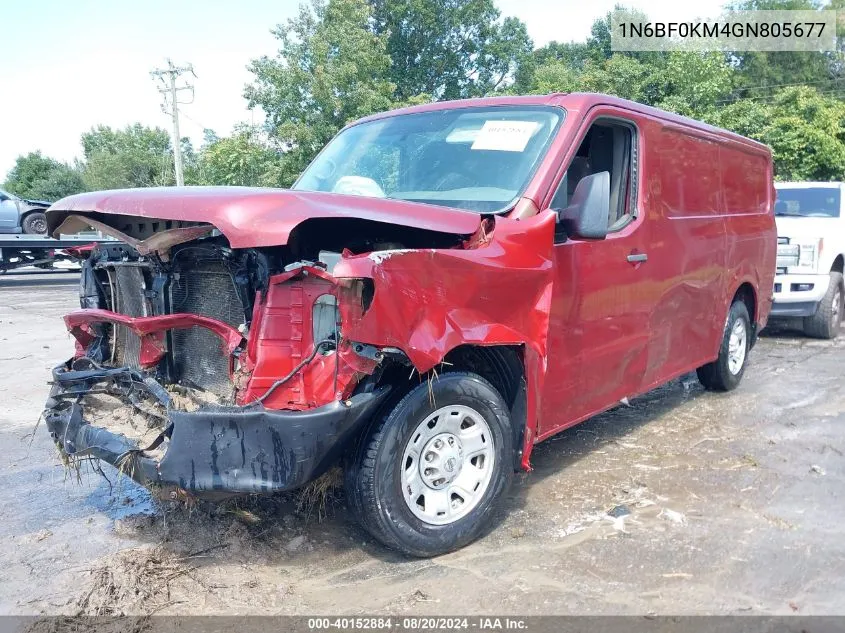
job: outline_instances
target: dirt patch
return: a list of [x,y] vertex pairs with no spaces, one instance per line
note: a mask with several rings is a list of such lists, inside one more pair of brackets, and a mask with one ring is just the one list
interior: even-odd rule
[[110,615],[153,614],[179,602],[173,598],[172,585],[177,579],[190,576],[195,567],[190,561],[190,557],[180,558],[170,551],[160,546],[152,548],[138,548],[122,551],[104,560],[91,571],[90,589],[77,600],[78,615],[95,616]]
[[[134,441],[137,445],[142,447],[150,444],[166,426],[167,418],[167,410],[159,403],[148,397],[140,397],[136,393],[134,402],[128,403],[124,397],[108,393],[98,393],[85,396],[82,401],[85,419],[95,426],[99,426]],[[203,407],[221,404],[221,399],[215,395],[210,393],[178,386],[168,386],[167,390],[171,398],[170,409],[191,412]],[[164,448],[157,454],[152,454],[153,458],[163,456]]]
[[178,385],[168,385],[166,388],[171,397],[171,409],[191,412],[205,406],[215,405],[233,404],[218,396],[210,392],[188,388]]
[[[519,475],[487,535],[460,551],[431,560],[409,560],[383,548],[351,520],[336,489],[325,497],[325,519],[319,499],[309,506],[293,495],[233,500],[217,506],[153,502],[148,492],[127,479],[111,487],[86,463],[79,477],[67,478],[52,440],[43,427],[30,434],[46,395],[50,369],[74,353],[60,316],[79,304],[75,287],[5,288],[0,280],[0,333],[6,358],[0,392],[0,501],[7,510],[0,531],[0,611],[7,614],[66,616],[43,621],[48,630],[138,631],[171,615],[561,614],[836,615],[845,612],[845,523],[840,493],[845,487],[845,393],[842,364],[845,337],[821,343],[786,334],[760,339],[740,388],[728,394],[704,393],[691,375],[575,427],[535,447],[532,472]],[[99,609],[134,616],[85,616]],[[137,595],[125,587],[132,579],[145,585]]]
[[82,405],[85,417],[92,425],[102,427],[136,442],[140,446],[144,446],[150,443],[163,429],[165,420],[163,413],[151,407],[147,409],[140,409],[121,401],[118,397],[107,394],[97,394],[84,397]]

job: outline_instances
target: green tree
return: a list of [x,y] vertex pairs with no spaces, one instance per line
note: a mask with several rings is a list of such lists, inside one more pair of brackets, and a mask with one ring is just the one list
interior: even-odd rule
[[[168,133],[160,128],[149,128],[137,123],[120,130],[105,126],[99,126],[84,134],[81,138],[85,160],[83,179],[87,187],[92,190],[162,186],[175,184],[172,147]],[[188,144],[183,143],[183,148],[189,161],[194,153]]]
[[[794,85],[809,84],[824,89],[831,89],[837,86],[832,80],[842,75],[842,53],[783,51],[772,52],[752,51],[740,51],[731,54],[731,60],[737,71],[737,87],[741,96],[760,98],[772,96],[782,87]],[[816,10],[829,8],[817,0],[739,0],[727,6],[728,10]],[[834,0],[833,9],[840,0]]]
[[[568,79],[583,71],[589,57],[588,47],[585,43],[575,42],[559,42],[553,41],[548,44],[533,51],[530,55],[523,57],[517,67],[513,84],[509,91],[515,94],[535,93],[540,94],[563,89],[544,90],[542,86],[553,84],[557,81],[563,85],[569,85]],[[554,79],[559,76],[559,80]]]
[[69,195],[84,191],[85,187],[79,170],[66,164],[51,158],[42,156],[41,152],[32,152],[26,155],[22,155],[17,158],[15,165],[8,174],[3,188],[24,198],[44,200],[52,202]]
[[765,143],[772,148],[778,180],[845,180],[845,102],[824,94],[812,87],[790,87],[779,90],[771,100],[739,100],[713,112],[709,122]]
[[662,90],[662,81],[654,66],[642,62],[625,54],[615,53],[608,59],[602,62],[592,62],[587,65],[585,70],[580,77],[581,90],[610,94],[648,104],[654,104],[664,96]]
[[439,99],[452,99],[483,95],[504,87],[516,71],[521,61],[530,56],[533,46],[523,22],[511,16],[503,20],[493,0],[369,0],[373,10],[374,33],[386,39],[388,53],[392,61],[388,77],[396,85],[396,98],[402,101],[424,93]]
[[762,140],[772,147],[778,169],[778,178],[784,180],[845,180],[845,105],[843,101],[825,96],[815,89],[806,87],[784,89],[776,95],[773,104],[774,114],[764,131]]
[[728,64],[722,53],[671,52],[668,56],[656,75],[660,95],[653,105],[687,116],[704,120],[714,111],[730,100],[734,77],[734,71]]
[[262,141],[257,130],[247,126],[239,126],[230,137],[219,138],[215,136],[201,149],[197,165],[196,184],[213,185],[261,186],[278,186],[282,177],[282,161],[281,154]]
[[266,56],[251,62],[250,69],[256,79],[244,92],[250,106],[264,110],[268,134],[286,151],[281,166],[280,180],[282,184],[289,185],[313,157],[338,130],[353,119],[390,108],[395,87],[387,78],[391,61],[386,50],[386,36],[371,33],[372,14],[369,5],[363,0],[314,0],[312,7],[302,6],[298,17],[276,28],[274,32],[280,43],[280,51],[274,59]]

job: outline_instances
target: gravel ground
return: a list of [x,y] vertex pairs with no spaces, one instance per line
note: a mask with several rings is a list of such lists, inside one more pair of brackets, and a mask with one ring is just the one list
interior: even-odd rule
[[142,489],[106,470],[110,482],[95,472],[67,473],[43,427],[34,428],[46,394],[50,368],[70,355],[73,347],[59,316],[76,306],[75,273],[0,276],[0,504],[4,509],[0,535],[0,613],[7,614],[421,614],[845,614],[845,458],[845,339],[813,342],[794,330],[778,329],[759,341],[741,387],[731,394],[706,394],[691,375],[565,432],[534,449],[533,472],[519,476],[489,535],[464,550],[432,560],[408,560],[383,549],[348,520],[341,497],[330,498],[324,511],[298,507],[295,495],[244,501],[217,508],[156,505]]

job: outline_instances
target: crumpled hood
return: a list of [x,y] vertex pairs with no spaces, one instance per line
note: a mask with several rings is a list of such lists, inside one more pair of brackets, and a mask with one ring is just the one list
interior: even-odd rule
[[470,235],[479,228],[481,216],[472,212],[424,204],[386,199],[327,193],[240,187],[168,187],[90,192],[67,197],[53,204],[47,211],[48,233],[53,235],[78,229],[71,218],[67,227],[61,225],[71,216],[82,216],[108,224],[111,216],[208,223],[224,234],[233,248],[253,248],[287,244],[291,232],[297,225],[311,218],[354,218],[459,235]]
[[52,204],[48,201],[29,199],[20,199],[25,203],[31,206],[38,207],[48,207]]

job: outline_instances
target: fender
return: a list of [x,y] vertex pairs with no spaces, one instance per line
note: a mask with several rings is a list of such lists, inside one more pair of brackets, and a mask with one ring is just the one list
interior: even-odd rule
[[526,419],[522,463],[528,468],[531,447],[536,436],[538,425],[539,400],[546,372],[547,342],[553,279],[552,248],[555,216],[552,211],[521,220],[495,217],[493,230],[479,239],[468,240],[466,249],[434,249],[377,251],[366,255],[346,256],[335,266],[334,275],[340,279],[371,279],[375,291],[369,304],[349,300],[339,302],[345,338],[380,347],[394,347],[402,350],[420,374],[428,372],[444,359],[449,352],[460,345],[521,345],[525,347]]

